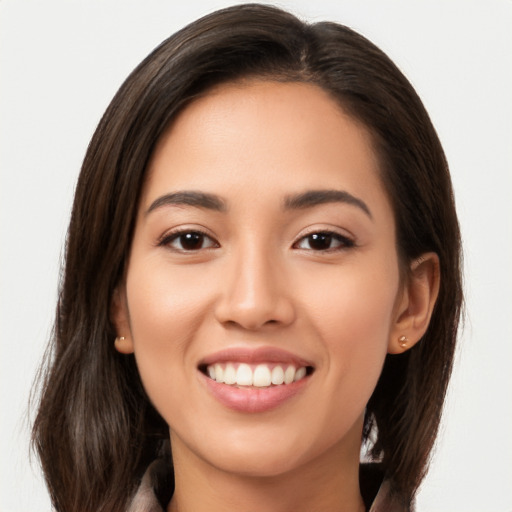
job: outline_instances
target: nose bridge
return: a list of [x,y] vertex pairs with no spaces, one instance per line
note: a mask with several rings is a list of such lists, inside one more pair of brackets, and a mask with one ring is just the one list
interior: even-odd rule
[[231,249],[231,253],[226,263],[225,271],[224,288],[218,310],[218,319],[223,322],[235,323],[246,329],[257,329],[268,324],[286,324],[292,321],[294,316],[293,306],[287,292],[285,283],[286,279],[278,255],[261,237],[249,236]]

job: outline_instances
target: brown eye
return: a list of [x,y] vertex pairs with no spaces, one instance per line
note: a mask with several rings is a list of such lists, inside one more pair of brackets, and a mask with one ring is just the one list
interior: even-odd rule
[[353,241],[337,233],[331,232],[316,232],[308,235],[299,240],[296,245],[296,248],[317,251],[325,251],[341,249],[351,247],[354,245]]
[[308,243],[310,248],[314,250],[325,250],[331,248],[331,244],[333,238],[331,234],[323,233],[316,233],[307,237]]
[[175,250],[185,252],[197,251],[218,246],[218,245],[214,240],[204,233],[197,231],[184,231],[173,234],[162,241],[162,245],[166,245]]

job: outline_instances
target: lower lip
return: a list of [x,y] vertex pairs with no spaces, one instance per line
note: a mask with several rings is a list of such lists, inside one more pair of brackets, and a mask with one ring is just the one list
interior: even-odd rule
[[260,388],[253,387],[241,388],[217,382],[201,373],[201,374],[208,389],[218,401],[228,408],[239,412],[254,413],[269,411],[283,404],[302,392],[309,380],[309,376],[292,383]]

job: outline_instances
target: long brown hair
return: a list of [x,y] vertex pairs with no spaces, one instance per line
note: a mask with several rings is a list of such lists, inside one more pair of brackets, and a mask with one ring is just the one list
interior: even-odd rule
[[207,92],[214,85],[247,77],[313,83],[329,92],[349,114],[368,127],[380,162],[381,177],[393,205],[397,229],[397,250],[404,269],[423,252],[434,251],[440,256],[441,288],[427,333],[412,349],[398,356],[388,355],[377,386],[367,406],[364,435],[375,439],[370,454],[380,461],[392,490],[399,500],[409,505],[425,473],[437,430],[451,369],[462,300],[459,231],[447,162],[430,119],[412,86],[386,55],[365,38],[344,26],[328,22],[308,24],[275,7],[250,4],[223,9],[196,21],[164,41],[131,73],[108,107],[90,143],[78,182],[67,239],[65,264],[53,336],[50,345],[38,413],[33,430],[33,442],[39,454],[55,510],[69,512],[110,512],[123,510],[149,462],[157,456],[168,439],[168,427],[150,403],[142,387],[133,356],[123,356],[114,350],[115,331],[109,317],[110,302],[128,258],[138,203],[148,162],[157,141],[178,112],[196,97]]

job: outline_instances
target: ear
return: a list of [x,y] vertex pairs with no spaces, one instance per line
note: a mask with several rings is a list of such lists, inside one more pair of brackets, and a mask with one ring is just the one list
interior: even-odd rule
[[428,327],[434,306],[438,295],[440,283],[440,272],[439,259],[436,253],[430,252],[422,255],[412,263],[404,287],[403,292],[397,304],[395,320],[391,330],[388,348],[388,353],[395,354],[401,353],[415,345],[425,333]]
[[124,354],[130,354],[134,352],[133,339],[131,333],[125,287],[124,284],[118,286],[114,291],[111,302],[111,307],[110,312],[111,320],[115,327],[117,335],[114,343],[117,351]]

